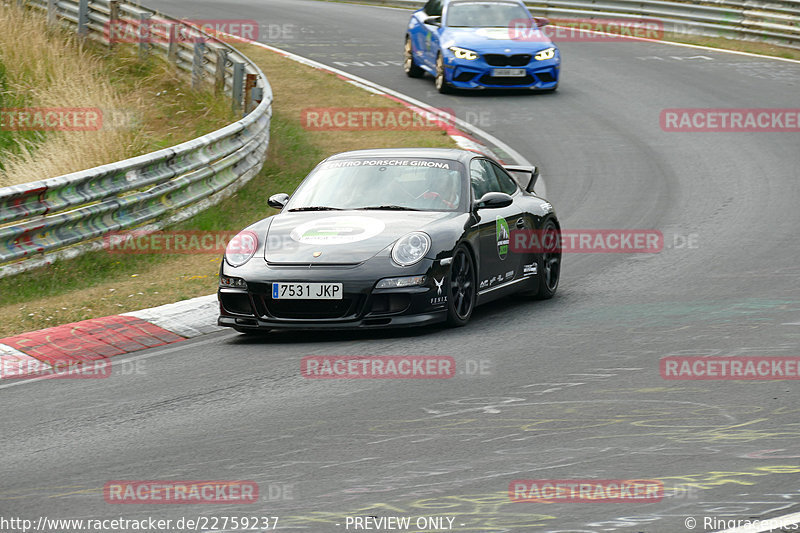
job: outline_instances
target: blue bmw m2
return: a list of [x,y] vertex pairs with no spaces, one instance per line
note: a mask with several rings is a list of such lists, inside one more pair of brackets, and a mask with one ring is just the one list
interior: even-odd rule
[[558,48],[540,28],[548,24],[547,19],[532,16],[524,4],[517,0],[429,0],[423,8],[413,13],[405,35],[404,70],[409,77],[422,77],[426,72],[434,76],[436,89],[443,94],[455,89],[528,89],[542,91],[555,91],[558,86],[561,57]]

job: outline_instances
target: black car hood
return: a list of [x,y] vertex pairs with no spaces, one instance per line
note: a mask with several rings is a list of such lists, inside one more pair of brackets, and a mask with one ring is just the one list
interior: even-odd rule
[[459,214],[454,212],[408,211],[352,211],[286,212],[273,217],[266,236],[265,259],[271,264],[356,264],[366,261],[407,233],[424,228],[435,221]]

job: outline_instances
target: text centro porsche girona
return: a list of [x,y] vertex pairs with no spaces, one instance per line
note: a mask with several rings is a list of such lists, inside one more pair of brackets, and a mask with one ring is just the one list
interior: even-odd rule
[[323,160],[303,181],[292,196],[277,194],[269,198],[269,205],[282,211],[247,227],[229,242],[221,267],[218,294],[220,306],[219,324],[245,333],[273,329],[325,329],[403,327],[446,321],[455,327],[467,324],[476,305],[516,292],[526,292],[539,299],[552,298],[558,287],[561,262],[560,245],[555,244],[534,250],[511,251],[511,229],[539,231],[553,238],[541,240],[560,244],[560,225],[552,205],[532,192],[538,173],[536,167],[506,167],[475,152],[453,149],[368,149],[342,153]]
[[525,5],[520,0],[430,0],[411,16],[405,37],[404,70],[409,77],[422,77],[426,71],[435,77],[435,85],[439,92],[446,93],[453,89],[519,88],[551,92],[558,88],[561,59],[559,49],[540,28],[548,24],[548,19],[532,16]]

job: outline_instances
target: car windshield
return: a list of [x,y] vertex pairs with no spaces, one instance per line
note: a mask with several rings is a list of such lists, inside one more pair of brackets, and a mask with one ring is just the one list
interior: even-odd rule
[[412,158],[396,159],[365,158],[328,161],[320,165],[300,186],[285,207],[289,211],[343,209],[454,211],[459,209],[464,192],[462,185],[462,165],[458,162],[449,160]]
[[530,17],[526,10],[520,4],[503,2],[458,2],[450,5],[447,12],[446,25],[450,27],[510,27],[515,20],[523,19],[527,21]]

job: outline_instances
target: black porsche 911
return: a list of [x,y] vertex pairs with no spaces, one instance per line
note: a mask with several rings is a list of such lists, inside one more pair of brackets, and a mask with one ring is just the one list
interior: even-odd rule
[[561,254],[559,246],[514,252],[510,244],[511,230],[530,230],[560,235],[560,227],[552,205],[532,192],[538,175],[536,167],[504,167],[489,157],[461,149],[369,149],[342,153],[325,159],[310,173],[292,195],[275,194],[267,202],[282,212],[249,226],[230,241],[221,265],[219,289],[220,315],[218,323],[245,333],[273,329],[327,329],[405,327],[445,321],[457,327],[468,323],[475,306],[518,291],[539,299],[552,298],[559,284]]

